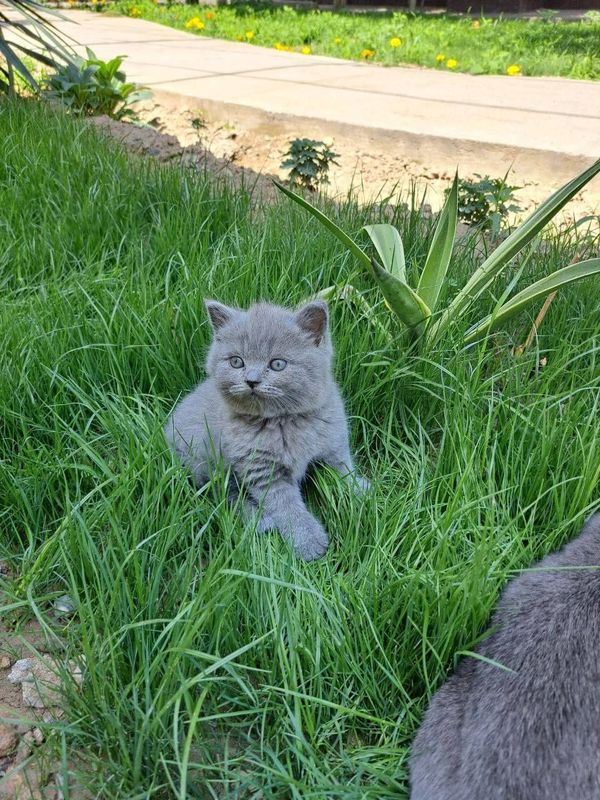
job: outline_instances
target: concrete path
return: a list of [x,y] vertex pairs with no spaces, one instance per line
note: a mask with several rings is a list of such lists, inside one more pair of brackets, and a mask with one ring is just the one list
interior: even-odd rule
[[412,157],[423,161],[435,154],[468,169],[493,174],[515,162],[516,171],[561,181],[600,156],[600,82],[547,78],[475,76],[408,67],[386,67],[318,56],[309,56],[197,36],[138,19],[75,11],[64,12],[70,21],[61,24],[62,30],[103,57],[126,54],[127,77],[155,89],[198,99],[199,105],[224,106],[268,123],[284,118],[305,120],[334,136],[336,129],[353,130],[410,153]]

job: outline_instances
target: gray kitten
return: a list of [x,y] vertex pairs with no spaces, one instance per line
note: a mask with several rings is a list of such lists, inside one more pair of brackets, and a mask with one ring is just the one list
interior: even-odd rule
[[[324,555],[328,545],[328,537],[321,523],[308,511],[301,496],[300,485],[310,463],[318,461],[327,464],[344,476],[350,476],[354,469],[349,447],[348,427],[342,399],[332,374],[332,347],[328,331],[328,311],[326,303],[319,301],[309,303],[295,312],[267,304],[255,304],[245,311],[207,300],[206,307],[215,333],[205,365],[209,377],[179,403],[165,427],[166,437],[183,463],[192,471],[197,484],[201,485],[209,479],[218,455],[246,490],[246,515],[256,517],[258,531],[278,529],[286,539],[291,540],[297,554],[308,561]],[[368,482],[356,477],[357,488],[366,488]]]
[[558,553],[542,559],[535,571],[523,573],[506,587],[495,613],[491,635],[476,649],[481,655],[507,667],[509,671],[473,658],[463,658],[454,674],[434,696],[412,748],[411,767],[412,800],[598,800],[600,796],[600,569],[585,569],[581,567],[600,566],[600,513],[588,520],[580,536]]

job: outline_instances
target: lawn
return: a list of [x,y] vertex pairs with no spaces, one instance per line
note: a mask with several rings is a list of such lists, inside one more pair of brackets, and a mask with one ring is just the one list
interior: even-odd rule
[[[407,797],[406,754],[429,695],[483,630],[506,577],[572,537],[599,499],[600,289],[589,279],[563,292],[551,306],[535,345],[518,359],[510,348],[525,338],[531,318],[520,317],[487,343],[466,350],[459,345],[461,330],[449,334],[426,359],[408,353],[375,289],[366,293],[380,313],[381,328],[341,301],[331,306],[338,376],[350,412],[357,462],[376,488],[363,500],[325,468],[316,471],[307,490],[310,505],[325,523],[333,542],[325,559],[309,564],[298,562],[277,535],[260,536],[242,525],[228,505],[222,478],[199,493],[167,451],[160,429],[172,404],[200,378],[209,332],[201,301],[207,296],[243,305],[258,297],[293,304],[346,277],[367,290],[370,284],[335,240],[283,197],[275,206],[254,205],[248,195],[202,175],[132,158],[84,124],[32,101],[0,106],[0,344],[2,351],[0,390],[0,558],[8,558],[17,577],[7,588],[15,624],[34,616],[55,629],[50,602],[66,592],[75,599],[76,615],[60,634],[71,658],[86,657],[82,692],[70,691],[68,717],[48,738],[47,746],[81,754],[97,771],[92,796],[99,798],[265,798],[378,800]],[[597,250],[599,240],[551,232],[527,263],[522,283]],[[415,209],[395,208],[393,219],[403,233],[409,271],[422,261],[432,232]],[[385,209],[324,202],[339,224],[358,235],[363,223],[382,221]],[[473,272],[477,258],[474,242],[466,239],[454,254],[449,294]],[[488,294],[473,308],[473,320],[494,307]]]
[[[140,17],[204,36],[248,42],[254,45],[311,54],[318,54],[362,61],[372,61],[389,65],[414,64],[431,68],[477,74],[550,75],[590,79],[600,79],[600,14],[590,20],[566,23],[537,19],[473,19],[467,16],[416,15],[400,12],[357,13],[294,9],[289,6],[273,6],[265,3],[210,6],[153,3],[149,0],[121,0],[105,7],[129,16]],[[101,0],[95,7],[104,7]]]

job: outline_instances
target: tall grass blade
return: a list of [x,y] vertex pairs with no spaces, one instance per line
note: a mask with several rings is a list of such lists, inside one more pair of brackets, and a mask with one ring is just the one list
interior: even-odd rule
[[465,338],[466,343],[471,343],[485,334],[494,330],[497,326],[513,316],[519,313],[529,304],[564,286],[568,285],[584,278],[600,273],[600,258],[594,258],[562,268],[534,283],[518,293],[493,314],[487,316],[467,331]]

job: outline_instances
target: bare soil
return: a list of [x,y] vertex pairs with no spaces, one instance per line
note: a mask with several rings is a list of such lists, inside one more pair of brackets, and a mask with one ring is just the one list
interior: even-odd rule
[[[249,124],[232,114],[231,118],[213,118],[187,98],[161,93],[138,107],[140,125],[117,122],[102,117],[92,120],[133,151],[154,157],[160,160],[195,165],[233,180],[256,186],[262,196],[273,197],[277,194],[269,178],[285,180],[289,173],[280,166],[291,139],[311,136],[304,129],[283,132],[265,125]],[[400,157],[380,139],[374,142],[367,137],[360,140],[343,136],[328,138],[324,134],[323,139],[338,155],[339,166],[331,166],[330,184],[322,188],[331,196],[343,199],[351,191],[359,202],[364,203],[390,196],[397,201],[406,200],[412,184],[416,186],[419,199],[426,192],[426,202],[434,211],[440,208],[444,200],[444,192],[451,183],[456,165],[443,163],[425,164]],[[524,180],[514,173],[508,175],[508,183],[522,187],[515,193],[516,202],[522,209],[521,215],[531,211],[561,185],[547,180]],[[563,217],[578,219],[600,212],[600,185],[595,181],[571,200]],[[480,175],[486,174],[485,164],[481,165]],[[462,178],[477,178],[473,175],[461,174]]]
[[[25,702],[21,684],[10,682],[9,677],[13,666],[18,659],[46,657],[50,658],[61,651],[60,639],[48,640],[37,620],[30,620],[21,626],[11,612],[0,613],[0,800],[62,800],[65,796],[61,766],[57,753],[57,742],[52,730],[64,714],[63,708],[57,706],[32,708]],[[78,786],[73,764],[69,764],[69,797],[73,800],[89,800],[89,796]],[[5,562],[0,562],[0,607],[10,605],[1,588],[13,578]]]

